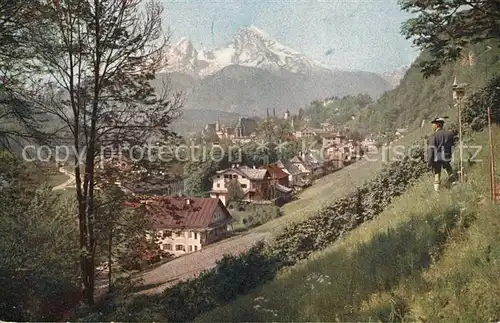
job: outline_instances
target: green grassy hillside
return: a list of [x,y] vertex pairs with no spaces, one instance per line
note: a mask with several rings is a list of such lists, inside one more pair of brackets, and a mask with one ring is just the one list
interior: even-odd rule
[[[477,163],[471,170],[468,183],[437,193],[433,191],[431,177],[426,176],[375,219],[362,225],[350,233],[341,241],[290,268],[282,270],[276,279],[227,305],[199,317],[199,321],[387,321],[488,321],[500,319],[500,230],[499,206],[489,206],[487,152],[485,148],[480,156],[484,162]],[[486,134],[482,133],[476,139],[478,144],[487,145]],[[500,156],[500,145],[496,146],[496,155]],[[500,144],[500,132],[495,140]]]
[[[500,48],[497,41],[493,41],[478,44],[470,48],[469,52],[471,56],[461,61],[444,67],[441,75],[432,77],[428,79],[424,79],[417,66],[419,59],[410,67],[400,85],[392,91],[388,91],[376,102],[369,105],[358,114],[355,120],[351,124],[354,128],[378,132],[407,127],[414,129],[420,127],[422,120],[428,120],[440,114],[455,116],[456,112],[449,108],[452,104],[452,86],[455,75],[460,83],[464,82],[469,84],[468,92],[470,93],[485,85],[486,81],[500,71]],[[489,45],[491,49],[487,50]]]

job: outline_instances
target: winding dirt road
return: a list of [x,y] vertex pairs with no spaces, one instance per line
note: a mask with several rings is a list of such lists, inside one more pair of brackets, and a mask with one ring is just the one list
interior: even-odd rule
[[75,186],[75,178],[74,174],[68,171],[62,167],[59,168],[59,172],[60,172],[68,176],[70,178],[63,183],[56,186],[51,189],[53,190],[62,190],[68,188],[74,188]]
[[229,238],[214,244],[210,245],[199,251],[187,254],[157,267],[141,273],[140,276],[143,280],[143,289],[138,293],[147,293],[145,294],[159,293],[178,282],[197,277],[202,272],[216,266],[216,262],[221,259],[227,254],[237,255],[247,250],[252,246],[259,241],[265,240],[270,237],[270,233],[250,233]]

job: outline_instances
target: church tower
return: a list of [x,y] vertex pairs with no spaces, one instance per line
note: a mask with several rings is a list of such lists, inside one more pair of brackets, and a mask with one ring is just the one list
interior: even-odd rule
[[218,117],[216,124],[216,132],[220,132],[221,128],[220,120]]

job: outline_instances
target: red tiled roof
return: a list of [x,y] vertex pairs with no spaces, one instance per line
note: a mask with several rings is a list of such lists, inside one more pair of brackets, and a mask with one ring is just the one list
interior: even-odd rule
[[277,164],[271,164],[269,165],[265,165],[261,167],[264,168],[272,175],[270,176],[272,176],[278,179],[287,178],[288,178],[288,174],[281,169]]
[[[210,227],[214,213],[219,205],[226,215],[229,223],[232,218],[227,209],[218,198],[175,197],[169,196],[156,196],[150,197],[138,203],[127,203],[128,206],[135,207],[139,207],[141,204],[145,206],[151,222],[151,227],[158,229],[163,229],[167,228],[176,229],[185,228],[202,229]],[[189,204],[186,203],[189,198]]]

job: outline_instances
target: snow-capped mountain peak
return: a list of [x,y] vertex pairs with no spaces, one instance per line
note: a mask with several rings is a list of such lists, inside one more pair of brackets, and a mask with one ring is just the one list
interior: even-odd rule
[[241,27],[231,41],[224,47],[214,50],[203,49],[199,51],[195,49],[190,41],[185,38],[181,39],[176,45],[170,48],[168,60],[169,64],[167,71],[177,71],[189,74],[193,76],[201,78],[215,73],[226,66],[233,65],[239,65],[260,68],[270,70],[278,70],[283,69],[294,73],[307,74],[319,69],[323,70],[328,68],[310,59],[306,55],[280,43],[272,38],[266,32],[255,26]]
[[264,38],[272,38],[270,35],[263,30],[253,25],[250,25],[250,26],[239,29],[241,30],[245,30],[251,32],[260,36]]

